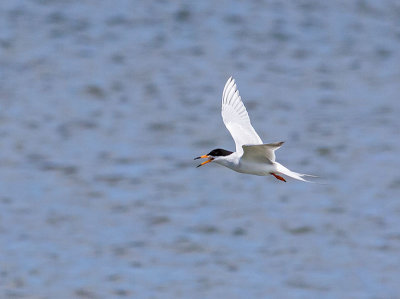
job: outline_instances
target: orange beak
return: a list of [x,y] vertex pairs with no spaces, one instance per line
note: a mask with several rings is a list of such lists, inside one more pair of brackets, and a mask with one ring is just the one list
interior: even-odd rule
[[194,158],[194,160],[202,158],[207,158],[209,159],[205,161],[198,165],[197,167],[199,167],[208,163],[214,160],[215,159],[207,155],[202,155],[202,156]]

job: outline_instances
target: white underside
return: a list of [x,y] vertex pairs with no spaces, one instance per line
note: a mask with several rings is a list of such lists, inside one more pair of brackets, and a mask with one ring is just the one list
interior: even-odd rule
[[264,176],[268,175],[272,172],[277,171],[276,163],[270,164],[272,163],[262,163],[250,161],[247,161],[238,156],[236,152],[228,156],[223,157],[219,157],[214,160],[216,163],[224,166],[241,173],[251,174],[255,175]]
[[213,162],[222,165],[240,173],[253,174],[251,175],[266,176],[272,173],[285,175],[298,180],[309,182],[302,177],[305,176],[310,176],[294,172],[288,169],[279,163],[278,162],[264,163],[249,161],[244,159],[235,152],[228,156],[216,157]]

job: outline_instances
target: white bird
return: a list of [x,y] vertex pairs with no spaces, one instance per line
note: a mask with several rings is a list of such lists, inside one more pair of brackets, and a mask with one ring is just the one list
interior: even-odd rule
[[264,144],[252,126],[246,109],[242,101],[234,79],[231,76],[227,81],[224,88],[222,96],[222,116],[224,124],[232,136],[236,145],[236,152],[232,152],[224,149],[215,149],[207,154],[194,159],[204,158],[209,159],[196,166],[199,167],[210,162],[214,162],[227,167],[237,172],[262,176],[272,175],[277,179],[286,182],[286,180],[280,175],[284,175],[299,180],[307,182],[304,178],[306,176],[314,177],[315,176],[293,172],[282,165],[275,160],[275,151],[281,147],[283,142]]

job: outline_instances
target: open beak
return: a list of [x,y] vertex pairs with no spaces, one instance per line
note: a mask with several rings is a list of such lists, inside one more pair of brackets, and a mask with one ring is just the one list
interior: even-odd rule
[[205,161],[198,165],[197,167],[199,167],[208,163],[214,160],[215,159],[207,155],[205,155],[198,157],[194,158],[194,160],[202,158],[207,158],[209,159]]

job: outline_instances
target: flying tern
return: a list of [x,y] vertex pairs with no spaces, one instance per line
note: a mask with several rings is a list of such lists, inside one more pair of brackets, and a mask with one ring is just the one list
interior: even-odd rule
[[224,166],[241,173],[263,176],[272,175],[277,179],[286,182],[285,178],[282,175],[290,177],[301,181],[310,182],[303,177],[313,177],[315,176],[293,172],[276,161],[275,156],[275,151],[281,147],[284,142],[280,142],[264,144],[261,139],[252,126],[246,109],[242,101],[234,79],[231,76],[227,81],[223,90],[222,99],[222,110],[221,112],[224,124],[230,133],[236,145],[236,151],[234,152],[220,148],[212,150],[208,154],[197,157],[194,160],[202,158],[208,159],[197,166],[198,167],[213,162]]

